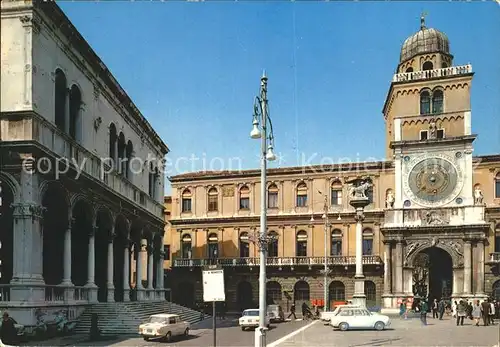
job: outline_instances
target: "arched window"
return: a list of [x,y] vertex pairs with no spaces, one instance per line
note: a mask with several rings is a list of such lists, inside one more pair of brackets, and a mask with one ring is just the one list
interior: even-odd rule
[[441,68],[447,68],[448,66],[449,65],[445,62],[444,61],[441,65]]
[[369,308],[376,306],[376,286],[374,282],[372,281],[367,280],[366,282],[365,280],[365,291],[367,306]]
[[299,257],[303,257],[307,256],[307,232],[303,230],[302,230],[297,233],[296,238],[296,256]]
[[131,165],[132,162],[131,161],[133,154],[133,145],[131,141],[129,140],[127,143],[126,148],[127,168],[126,173],[126,177],[129,179],[133,178],[132,177],[133,169]]
[[335,302],[345,302],[345,287],[343,283],[339,281],[332,281],[329,286],[329,300]]
[[66,117],[67,88],[67,82],[66,77],[62,70],[58,69],[55,72],[55,124],[61,131],[65,131]]
[[495,181],[495,197],[496,199],[500,199],[500,172],[496,174]]
[[341,256],[342,254],[342,231],[339,229],[334,229],[331,234],[331,255],[334,256]]
[[209,189],[208,194],[208,210],[209,212],[213,212],[218,211],[218,192],[216,188],[213,187]]
[[342,204],[342,186],[341,182],[337,181],[336,181],[332,183],[331,188],[331,205],[334,206],[341,206]]
[[431,110],[430,106],[431,102],[430,95],[429,91],[425,90],[420,93],[420,113],[421,115],[425,115],[430,114]]
[[500,223],[495,226],[495,239],[494,251],[496,252],[500,252]]
[[281,286],[278,282],[274,281],[269,281],[271,282],[268,282],[266,287],[268,304],[272,305],[273,304],[279,304],[282,299],[282,290]]
[[[125,150],[126,144],[125,137],[123,133],[124,132],[120,132],[118,139],[118,162],[117,169],[120,174],[124,174],[125,171],[127,171],[123,169],[126,168]],[[150,192],[151,194],[149,195],[154,196],[154,194]]]
[[372,255],[373,253],[373,232],[371,229],[367,228],[363,230],[363,238],[362,251],[363,255]]
[[182,257],[186,259],[191,259],[192,255],[191,253],[192,251],[192,239],[190,234],[184,234],[182,237]]
[[216,233],[210,233],[208,236],[208,254],[209,258],[217,258],[219,249],[218,248],[218,237]]
[[249,237],[247,232],[243,232],[240,234],[239,241],[239,246],[240,254],[240,258],[246,258],[250,256],[249,243]]
[[443,111],[443,91],[441,90],[436,90],[433,92],[432,99],[432,113],[442,113]]
[[268,257],[278,257],[278,234],[274,231],[270,231],[272,232],[269,232],[270,239],[268,243]]
[[69,122],[70,120],[69,129],[69,133],[70,137],[77,141],[81,141],[82,130],[81,127],[81,110],[82,98],[80,89],[76,85],[72,85],[70,90],[69,103]]
[[184,213],[191,212],[192,210],[192,195],[190,190],[189,189],[185,189],[182,193],[181,211]]
[[422,68],[424,71],[428,70],[432,70],[433,68],[433,63],[430,61],[428,61],[423,64]]
[[268,208],[278,208],[278,188],[275,184],[271,184],[268,188]]
[[408,73],[412,72],[415,70],[411,67],[408,67],[405,72]]
[[297,301],[309,301],[310,299],[310,289],[309,285],[306,281],[300,280],[294,285],[294,300]]
[[307,205],[307,195],[308,191],[307,186],[304,182],[302,182],[297,185],[296,192],[297,193],[296,204],[297,207],[306,207]]
[[109,127],[109,159],[111,162],[111,167],[114,168],[116,167],[117,151],[117,142],[118,140],[116,126],[112,122]]
[[249,188],[245,185],[246,186],[241,187],[239,193],[240,209],[245,210],[251,209],[250,208],[250,192]]

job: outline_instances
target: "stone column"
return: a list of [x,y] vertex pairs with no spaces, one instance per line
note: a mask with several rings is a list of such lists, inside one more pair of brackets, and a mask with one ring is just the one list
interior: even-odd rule
[[114,255],[113,251],[114,249],[113,245],[114,237],[114,227],[112,227],[109,236],[107,256],[107,302],[114,302]]
[[95,234],[98,227],[94,225],[89,233],[88,252],[87,266],[88,276],[86,287],[89,288],[89,302],[97,302],[97,287],[95,283]]
[[388,295],[392,294],[391,282],[392,276],[392,272],[391,249],[391,245],[387,240],[384,244],[384,291],[383,295]]
[[472,293],[471,289],[472,279],[472,265],[471,246],[471,242],[470,240],[466,240],[464,244],[464,295],[471,295]]
[[137,255],[136,262],[136,286],[137,300],[141,302],[144,298],[144,288],[142,284],[143,270],[143,254],[144,252],[142,242],[142,238],[139,242]]
[[453,267],[452,280],[452,298],[456,298],[460,296],[461,292],[459,289],[459,271],[461,271],[461,268],[456,266]]
[[130,301],[130,253],[129,242],[127,241],[124,248],[124,257],[123,278],[123,291],[124,299],[123,297],[124,302],[126,302]]
[[64,243],[63,256],[64,262],[63,266],[64,268],[64,272],[63,279],[61,285],[68,286],[72,286],[71,274],[72,266],[72,255],[71,235],[72,231],[71,227],[73,223],[73,221],[70,217],[70,221],[68,222],[68,226],[65,232],[64,237]]
[[70,120],[71,122],[70,113],[70,88],[67,88],[66,91],[65,108],[65,112],[64,116],[65,120],[65,133],[69,135],[70,131]]
[[149,292],[148,296],[149,300],[152,300],[154,296],[153,278],[154,272],[154,248],[152,245],[148,245],[148,250],[147,248],[148,253],[147,270],[147,274],[148,286],[147,291]]
[[402,241],[398,240],[396,244],[395,255],[394,254],[395,268],[395,275],[394,279],[395,283],[393,284],[395,289],[395,294],[402,296],[403,292],[403,248]]
[[476,293],[475,291],[476,296],[483,296],[485,295],[484,290],[484,281],[485,277],[484,270],[485,265],[484,254],[484,240],[479,240],[477,243],[477,253],[478,257],[477,262]]

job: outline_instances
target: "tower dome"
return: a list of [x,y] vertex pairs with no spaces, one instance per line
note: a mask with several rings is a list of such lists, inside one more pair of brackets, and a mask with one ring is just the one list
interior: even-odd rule
[[445,34],[435,29],[426,27],[425,22],[425,18],[422,14],[421,19],[421,26],[419,31],[405,40],[402,47],[400,57],[400,63],[404,62],[418,55],[428,53],[442,53],[450,56],[449,49],[449,40]]

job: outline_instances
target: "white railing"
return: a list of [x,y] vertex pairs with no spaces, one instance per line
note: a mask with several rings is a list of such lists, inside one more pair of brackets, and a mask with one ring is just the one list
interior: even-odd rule
[[477,206],[451,207],[443,208],[419,208],[397,209],[386,210],[384,227],[400,227],[447,226],[472,225],[485,224],[484,214],[485,212],[484,206],[479,205]]
[[[12,288],[21,289],[27,289],[30,294],[35,290],[41,289],[44,293],[43,297],[46,302],[58,303],[79,302],[88,302],[90,297],[90,289],[83,286],[72,286],[50,285],[28,286],[22,285],[0,284],[0,302],[5,301],[10,301],[14,300],[11,292]],[[28,297],[20,300],[23,301],[29,300],[33,298],[33,295],[29,294]]]
[[494,253],[490,253],[488,264],[489,263],[491,264],[500,263],[500,252],[492,252]]
[[[260,257],[248,257],[244,258],[214,258],[192,259],[174,259],[174,267],[201,267],[210,265],[231,266],[243,266],[250,267],[260,265]],[[266,265],[274,267],[291,266],[323,266],[325,262],[325,257],[270,257],[266,259]],[[343,266],[350,265],[355,265],[355,256],[328,256],[327,261],[328,265],[339,265]],[[363,255],[363,265],[378,265],[382,264],[382,260],[379,256],[373,255]]]
[[472,67],[471,63],[466,65],[458,66],[429,70],[410,72],[402,73],[398,73],[393,76],[393,82],[401,82],[428,79],[442,77],[461,75],[465,74],[472,73]]
[[27,113],[22,115],[11,115],[3,116],[0,122],[0,138],[4,141],[36,141],[54,153],[57,157],[70,159],[72,165],[94,179],[101,184],[106,185],[115,192],[160,218],[163,214],[163,205],[156,201],[147,194],[135,186],[126,178],[117,174],[115,170],[108,174],[107,166],[102,159],[74,141],[66,134],[49,122],[41,117]]

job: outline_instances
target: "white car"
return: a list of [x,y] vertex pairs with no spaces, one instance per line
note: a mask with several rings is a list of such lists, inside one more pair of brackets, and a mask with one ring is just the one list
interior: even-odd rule
[[144,323],[139,326],[139,334],[147,341],[150,339],[162,339],[168,342],[172,339],[173,336],[189,336],[190,323],[182,320],[178,315],[172,314],[156,314],[150,316],[147,322]]
[[366,308],[356,307],[340,307],[336,315],[330,318],[330,325],[343,331],[351,329],[374,329],[379,331],[383,330],[390,325],[390,320],[388,316],[370,312]]
[[[248,309],[244,311],[241,318],[239,318],[239,324],[241,328],[242,331],[246,329],[247,328],[255,328],[259,326],[260,319],[259,318],[259,309]],[[269,328],[271,319],[271,316],[267,312],[265,318],[265,323],[264,325],[268,328]]]
[[325,322],[330,322],[331,318],[337,314],[341,308],[357,308],[361,306],[355,305],[337,305],[333,311],[325,311],[320,313],[320,319]]

